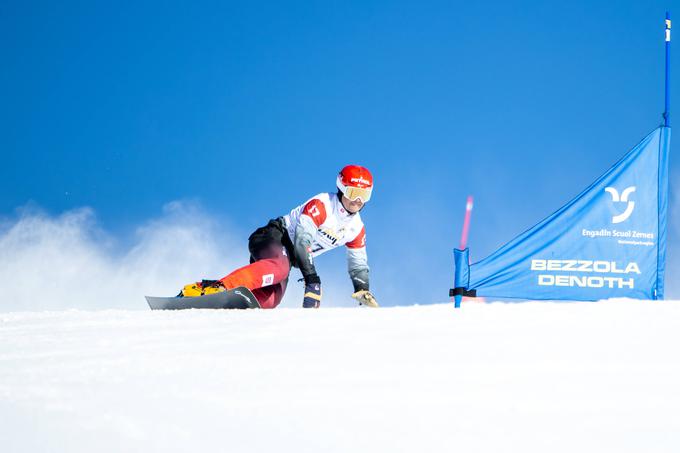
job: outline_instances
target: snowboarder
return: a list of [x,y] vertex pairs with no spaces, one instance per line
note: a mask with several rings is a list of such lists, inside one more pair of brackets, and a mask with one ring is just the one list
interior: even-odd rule
[[243,286],[251,290],[263,308],[275,308],[281,301],[285,292],[291,267],[298,267],[303,275],[305,286],[303,308],[318,308],[322,299],[321,282],[314,265],[313,258],[334,248],[345,245],[347,250],[348,270],[354,289],[352,296],[361,304],[371,307],[378,307],[378,303],[369,290],[369,269],[367,261],[365,228],[359,213],[371,196],[374,180],[368,169],[357,165],[348,165],[341,170],[337,178],[337,192],[318,194],[286,215],[269,221],[267,225],[257,229],[249,238],[250,264],[234,271],[220,280],[205,280],[185,286],[178,296],[187,297],[200,296]]

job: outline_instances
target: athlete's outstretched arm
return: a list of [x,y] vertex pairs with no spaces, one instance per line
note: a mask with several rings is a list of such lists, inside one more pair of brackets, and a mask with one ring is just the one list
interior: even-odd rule
[[313,262],[312,251],[312,245],[314,237],[317,228],[311,218],[303,214],[300,218],[299,222],[296,228],[294,245],[296,260],[306,283],[320,282]]
[[312,251],[313,236],[316,232],[316,227],[313,221],[305,215],[302,215],[296,228],[294,248],[298,265],[303,275],[305,282],[305,289],[303,303],[303,308],[319,308],[322,294],[321,287],[321,282],[318,276],[313,262]]
[[362,228],[358,235],[351,241],[346,244],[347,250],[348,271],[354,287],[354,291],[369,290],[369,269],[366,248],[366,237],[365,228]]
[[369,290],[369,267],[367,263],[367,256],[365,247],[358,249],[354,249],[347,247],[347,253],[348,271],[355,291],[365,290]]

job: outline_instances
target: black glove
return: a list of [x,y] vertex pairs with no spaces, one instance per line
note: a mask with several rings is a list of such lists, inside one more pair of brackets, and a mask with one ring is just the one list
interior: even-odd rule
[[318,308],[320,305],[322,293],[321,288],[321,283],[319,277],[315,275],[305,278],[305,289],[303,303],[303,308]]

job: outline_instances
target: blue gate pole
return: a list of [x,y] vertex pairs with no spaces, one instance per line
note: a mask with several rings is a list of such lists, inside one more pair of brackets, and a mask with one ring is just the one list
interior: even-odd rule
[[663,116],[664,120],[664,127],[670,127],[670,52],[671,30],[671,21],[669,11],[666,12],[665,29],[665,108]]

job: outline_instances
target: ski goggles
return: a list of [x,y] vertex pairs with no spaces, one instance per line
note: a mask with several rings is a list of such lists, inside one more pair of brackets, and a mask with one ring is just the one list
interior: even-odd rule
[[343,192],[346,197],[352,201],[359,199],[364,203],[368,202],[371,196],[372,188],[360,188],[356,187],[346,186],[344,192]]

